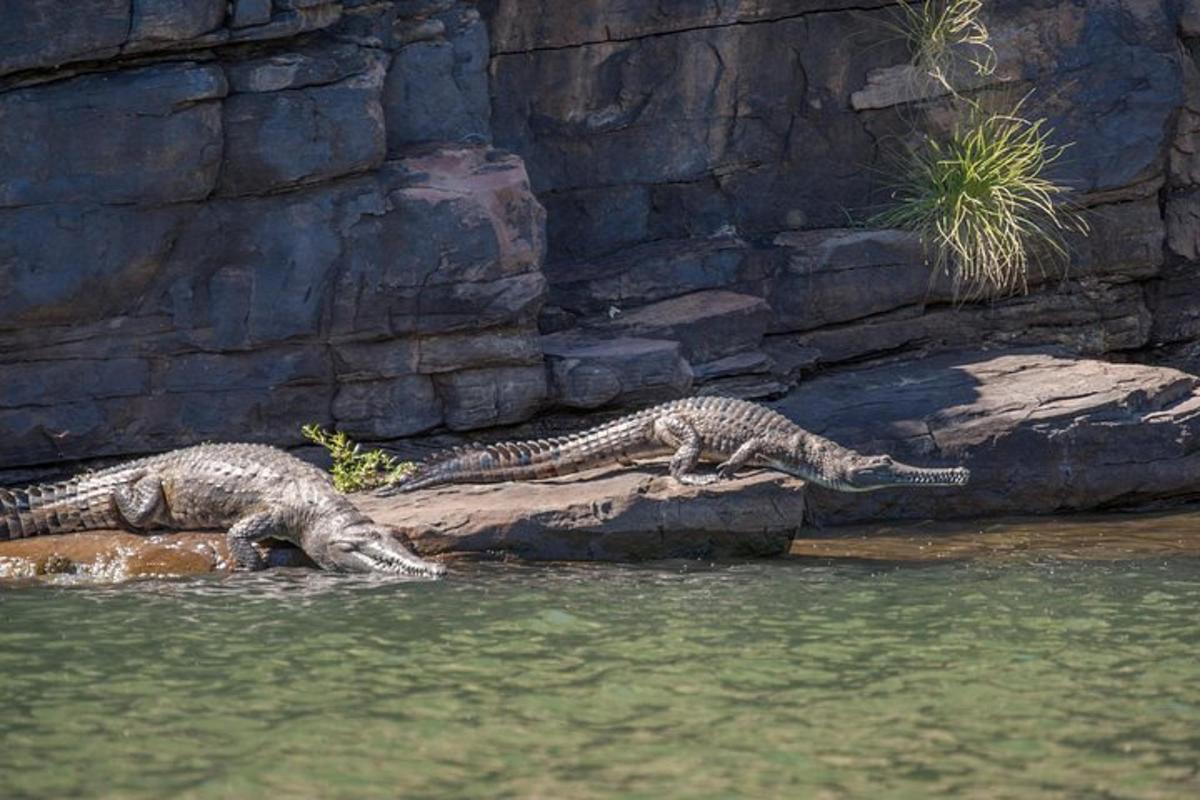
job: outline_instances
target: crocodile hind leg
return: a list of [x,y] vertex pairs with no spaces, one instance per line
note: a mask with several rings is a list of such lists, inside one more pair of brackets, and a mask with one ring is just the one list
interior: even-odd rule
[[685,485],[705,485],[713,483],[717,479],[716,475],[695,473],[702,451],[701,438],[693,426],[684,418],[667,415],[656,420],[654,424],[654,435],[662,442],[677,449],[670,462],[669,470],[674,479]]
[[149,475],[143,475],[128,485],[116,487],[112,491],[112,497],[121,518],[132,528],[140,530],[149,527],[166,507],[160,479]]
[[760,438],[751,438],[745,442],[725,461],[719,464],[716,469],[717,475],[724,480],[732,479],[737,471],[758,454],[766,443]]
[[236,569],[255,571],[265,568],[266,562],[253,545],[254,543],[276,535],[279,529],[278,523],[274,516],[268,513],[259,513],[242,518],[227,531],[227,543],[234,560]]

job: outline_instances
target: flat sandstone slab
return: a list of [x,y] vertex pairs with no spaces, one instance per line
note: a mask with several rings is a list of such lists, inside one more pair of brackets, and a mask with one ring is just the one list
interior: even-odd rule
[[365,495],[354,498],[361,509],[379,522],[392,525],[408,536],[422,555],[503,552],[527,559],[623,561],[672,558],[711,559],[783,555],[804,522],[805,502],[802,482],[774,473],[754,472],[737,481],[706,487],[680,486],[667,476],[665,463],[636,469],[591,471],[574,476],[533,482],[439,487],[387,498]]
[[[582,560],[625,561],[676,558],[713,559],[785,555],[804,521],[804,495],[800,481],[762,471],[735,482],[712,487],[679,487],[665,474],[666,464],[640,470],[588,472],[576,477],[536,482],[444,487],[385,498],[360,493],[352,498],[365,513],[407,535],[417,553],[432,557],[505,553],[532,560]],[[223,534],[211,531],[140,536],[120,530],[0,541],[0,581],[66,573],[99,580],[203,574],[229,571],[231,563]],[[310,565],[297,549],[276,545],[264,551],[273,567]]]

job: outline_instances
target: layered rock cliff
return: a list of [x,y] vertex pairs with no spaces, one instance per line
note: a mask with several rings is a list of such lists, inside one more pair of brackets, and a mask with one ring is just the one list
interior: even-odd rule
[[0,468],[26,468],[67,460],[159,450],[207,439],[244,439],[296,444],[304,420],[346,427],[364,437],[397,437],[443,426],[458,430],[528,417],[543,401],[545,380],[535,321],[546,291],[542,268],[544,216],[519,158],[489,147],[488,42],[483,22],[471,4],[435,1],[392,3],[225,0],[102,2],[83,10],[50,0],[6,4],[0,47]]
[[[1074,189],[1093,233],[1070,242],[1074,258],[1067,275],[1035,275],[1032,294],[955,308],[945,283],[932,279],[918,243],[897,232],[864,230],[860,224],[886,203],[893,156],[910,132],[936,132],[948,125],[944,98],[914,90],[906,41],[896,33],[896,4],[756,0],[635,4],[596,0],[567,4],[533,0],[493,0],[483,4],[492,30],[493,125],[497,143],[525,157],[534,189],[548,210],[548,304],[542,322],[555,341],[626,336],[679,342],[697,388],[766,395],[818,370],[881,359],[910,358],[946,348],[1048,345],[1091,356],[1164,359],[1187,367],[1186,346],[1195,334],[1192,227],[1189,206],[1196,167],[1196,64],[1190,52],[1197,12],[1169,2],[988,2],[984,9],[997,61],[995,74],[968,82],[974,97],[998,109],[1020,105],[1029,118],[1046,117],[1057,144],[1072,143],[1052,175]],[[565,380],[554,385],[563,401],[585,408],[600,394]],[[708,331],[718,347],[695,349],[695,330]],[[635,364],[651,346],[642,340],[628,357]],[[593,361],[581,347],[578,364]]]
[[[1053,170],[1074,189],[1092,232],[1074,240],[1067,275],[1035,275],[1031,294],[957,306],[911,235],[861,225],[885,201],[889,156],[903,135],[946,127],[945,101],[913,89],[906,45],[889,25],[895,10],[883,0],[675,0],[669,3],[527,0],[101,0],[84,11],[50,0],[6,4],[0,47],[0,477],[15,482],[81,459],[123,456],[219,438],[299,444],[299,425],[319,421],[364,439],[393,441],[521,423],[547,410],[616,411],[683,394],[712,391],[780,401],[800,422],[834,432],[851,445],[975,463],[998,476],[994,442],[1015,440],[1050,470],[1082,451],[1053,451],[1086,426],[1111,464],[1129,428],[1165,438],[1149,449],[1191,476],[1192,391],[1176,373],[1151,369],[1122,379],[1126,428],[1108,424],[1106,361],[1200,369],[1200,68],[1200,4],[1170,0],[995,0],[984,7],[997,57],[996,73],[967,87],[979,97],[1047,118],[1057,144],[1074,143]],[[945,375],[970,375],[977,403],[957,402],[963,386],[896,406],[902,414],[856,417],[847,398],[842,425],[807,411],[862,384],[900,396],[942,351]],[[1087,375],[1079,399],[1036,436],[999,411],[1016,375]],[[830,513],[837,520],[933,513],[919,500],[874,501]],[[1036,510],[1092,507],[1124,498],[1111,484],[1065,500],[1037,499]],[[938,505],[946,513],[1006,510],[1003,502],[977,501]],[[1058,395],[1039,390],[1019,404],[1037,419]],[[902,432],[945,427],[933,450]],[[981,415],[999,415],[993,435],[971,439]],[[1191,477],[1157,494],[1185,497]],[[1021,491],[1048,484],[1035,469]],[[1002,370],[969,367],[1009,357]]]

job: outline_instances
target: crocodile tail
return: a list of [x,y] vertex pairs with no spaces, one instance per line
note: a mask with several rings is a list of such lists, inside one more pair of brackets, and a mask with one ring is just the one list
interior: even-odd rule
[[75,480],[64,483],[32,486],[18,489],[0,489],[0,540],[67,533],[103,525],[89,525],[88,504],[80,502],[79,486]]
[[406,478],[377,492],[383,496],[449,483],[486,483],[547,478],[579,472],[600,465],[620,462],[643,454],[649,441],[645,434],[647,414],[639,413],[581,433],[545,439],[462,446],[438,453],[423,462]]

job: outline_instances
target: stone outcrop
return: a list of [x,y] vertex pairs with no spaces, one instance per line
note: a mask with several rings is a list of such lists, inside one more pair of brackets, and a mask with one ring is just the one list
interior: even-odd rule
[[[1191,436],[1188,375],[1102,361],[1159,363],[1200,372],[1200,85],[1198,4],[1134,0],[985,4],[998,69],[964,84],[984,102],[1016,101],[1073,145],[1052,167],[1073,188],[1092,232],[1072,239],[1070,269],[1031,275],[1031,293],[958,305],[913,237],[860,224],[885,203],[890,147],[916,128],[938,133],[950,120],[944,98],[914,78],[906,46],[887,24],[894,10],[885,0],[683,0],[670,4],[535,0],[96,0],[85,14],[53,0],[22,0],[5,8],[0,51],[0,481],[19,482],[87,459],[120,457],[223,438],[297,445],[302,422],[336,426],[361,439],[398,441],[519,424],[550,410],[613,412],[699,391],[778,400],[804,423],[858,446],[967,462],[995,479],[1010,460],[1026,468],[1007,495],[812,497],[828,520],[1065,509],[1190,494],[1191,461],[1170,448]],[[1070,463],[1077,451],[1119,466],[1121,442],[1150,458],[1159,489],[1120,488],[1115,465],[1083,488],[1046,478],[1043,457]],[[864,383],[898,393],[892,413],[857,411]],[[898,432],[944,424],[948,432],[925,452]],[[1052,402],[1059,381],[1085,385],[1072,401]],[[999,356],[1018,347],[1057,355]],[[1104,380],[1124,399],[1102,399]]]
[[14,481],[61,461],[156,451],[206,440],[243,439],[296,445],[303,422],[337,426],[364,438],[393,438],[444,426],[455,430],[519,421],[541,406],[548,393],[536,319],[544,298],[544,216],[519,158],[488,147],[487,36],[477,11],[468,3],[245,2],[139,0],[68,16],[63,4],[28,0],[6,10],[0,49],[0,387],[0,467]]
[[805,427],[864,452],[886,452],[914,464],[962,463],[972,470],[972,480],[964,489],[848,495],[811,488],[809,500],[816,518],[832,525],[876,519],[964,517],[1003,514],[1034,514],[1134,506],[1200,497],[1200,456],[1195,445],[1200,432],[1200,378],[1168,368],[1080,359],[1057,353],[1017,351],[950,354],[825,377],[800,386],[778,403],[778,408]]
[[[665,464],[603,470],[538,482],[443,487],[385,498],[359,494],[354,500],[370,516],[403,532],[423,556],[513,556],[536,560],[623,560],[768,556],[783,554],[811,517],[824,526],[906,519],[944,519],[1094,510],[1200,498],[1200,378],[1167,368],[1076,359],[1045,352],[978,353],[970,352],[824,377],[797,388],[776,406],[805,427],[864,452],[885,452],[917,465],[966,464],[973,474],[966,487],[920,490],[900,488],[853,494],[824,490],[769,471],[750,471],[735,482],[706,487],[681,487],[666,476]],[[69,536],[0,543],[0,566],[9,562],[9,575],[45,570],[45,559],[105,563],[139,554],[137,563],[170,564],[182,556],[162,550],[172,540],[191,553],[179,568],[191,571],[212,562],[205,570],[220,568],[220,548],[193,553],[203,540],[155,538],[142,543],[125,535],[107,545],[92,535],[76,545]],[[289,550],[280,550],[277,564],[296,564]]]
[[424,555],[503,553],[536,560],[636,560],[674,558],[715,558],[776,556],[785,553],[804,522],[804,485],[785,476],[761,474],[735,484],[705,489],[678,486],[660,471],[600,471],[580,476],[521,484],[446,487],[395,498],[361,497],[357,505],[379,522],[395,526]]
[[[1069,270],[1031,275],[1031,295],[956,305],[944,277],[932,276],[919,243],[899,233],[846,225],[868,219],[887,202],[887,175],[905,132],[947,128],[945,93],[913,69],[890,3],[786,2],[681,3],[667,13],[655,7],[599,0],[563,5],[534,0],[492,0],[481,4],[492,30],[493,123],[496,141],[526,158],[533,186],[548,209],[548,301],[540,323],[546,333],[604,340],[620,335],[621,320],[660,319],[678,304],[700,303],[706,292],[734,292],[764,299],[770,314],[763,338],[742,348],[745,372],[727,362],[718,381],[689,350],[696,340],[724,338],[732,321],[715,302],[711,314],[693,313],[686,328],[640,326],[638,337],[678,343],[694,374],[694,391],[733,391],[750,396],[777,394],[801,377],[831,367],[914,357],[966,346],[1057,346],[1079,355],[1136,358],[1189,367],[1196,326],[1187,300],[1197,292],[1194,195],[1197,70],[1186,44],[1195,36],[1192,8],[1138,0],[1093,4],[995,2],[984,7],[997,62],[994,75],[963,74],[960,84],[997,108],[1023,98],[1022,114],[1046,117],[1055,143],[1074,143],[1052,167],[1054,176],[1075,189],[1092,233],[1072,239]],[[1157,193],[1168,186],[1165,215]]]

